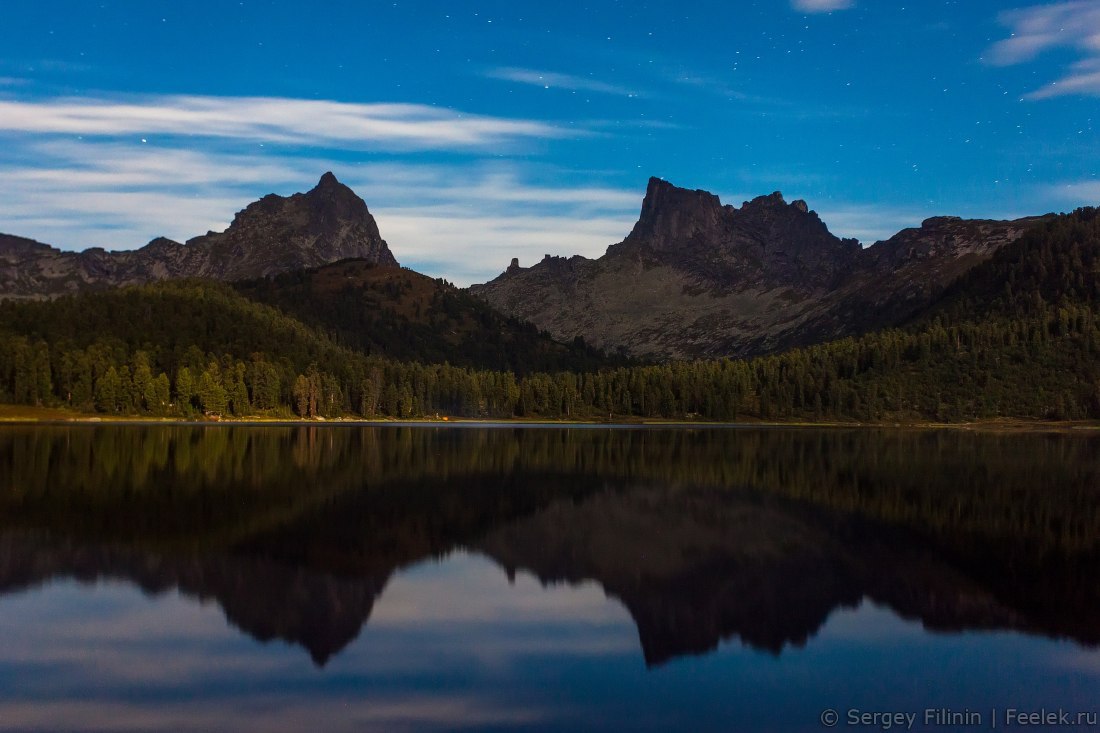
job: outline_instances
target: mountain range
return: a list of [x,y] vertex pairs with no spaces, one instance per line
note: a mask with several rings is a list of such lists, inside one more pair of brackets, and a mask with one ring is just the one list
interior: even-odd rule
[[929,306],[951,282],[1047,216],[1004,221],[935,217],[864,249],[855,240],[836,237],[802,199],[787,203],[779,191],[744,203],[740,208],[723,204],[712,193],[682,189],[652,177],[634,230],[599,259],[547,257],[527,269],[515,262],[499,277],[470,291],[504,312],[529,321],[562,340],[580,335],[594,345],[653,360],[759,355],[902,324]]
[[[690,190],[651,178],[633,231],[598,258],[548,256],[533,266],[521,267],[516,259],[496,280],[470,287],[468,292],[500,314],[481,318],[525,321],[562,343],[580,340],[605,351],[653,361],[766,354],[903,324],[925,311],[952,282],[1049,215],[1006,221],[935,217],[864,249],[856,240],[837,238],[803,200],[787,202],[779,191],[732,207],[706,191]],[[210,232],[181,244],[161,237],[134,251],[109,252],[98,248],[73,253],[11,235],[0,235],[0,298],[35,299],[168,279],[199,278],[226,281],[254,280],[246,292],[302,316],[303,304],[327,288],[310,288],[311,297],[287,280],[289,274],[349,259],[360,260],[359,276],[378,266],[371,279],[380,283],[397,264],[365,202],[328,172],[311,191],[286,197],[270,194],[241,210],[223,233]],[[370,345],[397,358],[415,357],[454,361],[443,349],[419,355],[398,348],[398,338],[370,328],[369,318],[349,325],[346,313],[363,299],[343,288],[342,312],[330,301],[327,320],[314,318],[318,325],[341,333],[355,345]],[[414,316],[442,295],[429,294],[405,316],[437,331],[446,326]],[[377,305],[383,309],[402,298],[393,287]],[[296,290],[296,298],[280,296],[281,284]],[[422,281],[418,274],[407,271],[401,282]],[[312,278],[333,281],[332,273]]]
[[[1074,419],[1100,417],[1100,317],[1100,211],[1093,209],[1007,221],[934,218],[869,247],[835,237],[808,205],[772,194],[732,207],[710,194],[651,179],[638,222],[628,236],[598,259],[550,257],[526,270],[515,263],[495,281],[465,290],[397,266],[364,202],[328,173],[311,192],[284,198],[270,195],[243,210],[226,231],[178,244],[155,243],[133,253],[66,253],[20,240],[0,250],[7,263],[0,301],[0,402],[122,414],[405,418],[437,415],[598,419],[622,417],[723,420],[957,420],[999,417]],[[99,271],[84,267],[89,256],[114,264]]]

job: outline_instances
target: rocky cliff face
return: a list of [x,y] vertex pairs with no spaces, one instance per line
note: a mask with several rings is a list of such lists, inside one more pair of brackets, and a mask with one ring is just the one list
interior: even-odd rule
[[804,201],[786,202],[780,192],[746,201],[740,209],[722,204],[716,196],[704,191],[689,191],[651,177],[638,222],[624,241],[609,248],[608,255],[647,258],[651,263],[675,267],[720,291],[734,283],[752,284],[763,287],[794,285],[806,292],[831,285],[857,255],[860,248],[856,240],[842,240],[832,235],[814,212],[810,211]]
[[739,208],[724,204],[710,192],[685,190],[655,177],[649,183],[638,222],[628,236],[598,259],[549,257],[527,269],[514,262],[499,278],[470,290],[504,312],[530,321],[562,340],[580,336],[600,347],[652,359],[744,356],[831,339],[896,324],[927,306],[952,280],[1018,236],[1038,218],[1009,221],[968,221],[950,217],[936,217],[863,250],[855,240],[836,238],[803,200],[787,203],[779,192],[747,201]]
[[313,267],[348,258],[361,258],[380,265],[397,265],[365,203],[352,190],[338,181],[332,173],[326,173],[311,191],[286,197],[271,194],[253,203],[237,214],[229,228],[220,233],[210,232],[182,244],[159,237],[138,250],[110,252],[97,247],[79,252],[65,252],[32,240],[0,234],[0,297],[44,298],[90,289],[137,284],[169,278],[194,277],[228,280],[262,277],[291,270]]

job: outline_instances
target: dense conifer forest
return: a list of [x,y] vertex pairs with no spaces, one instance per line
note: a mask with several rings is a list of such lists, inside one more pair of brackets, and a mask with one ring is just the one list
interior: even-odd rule
[[568,344],[556,342],[530,324],[501,314],[483,301],[441,279],[433,279],[404,268],[379,266],[364,260],[347,260],[317,268],[290,272],[234,284],[234,289],[251,300],[267,304],[327,335],[342,346],[367,354],[382,355],[392,360],[438,363],[515,372],[519,377],[533,372],[592,371],[610,365],[626,365],[630,360],[604,355],[578,339]]
[[[715,360],[632,366],[604,358],[579,344],[549,352],[521,329],[516,349],[503,339],[480,352],[447,351],[422,323],[393,307],[377,318],[348,298],[363,298],[363,287],[338,290],[317,306],[288,305],[299,300],[261,283],[232,286],[199,281],[169,282],[38,302],[0,302],[0,402],[65,407],[111,415],[411,418],[440,415],[495,418],[528,417],[583,419],[657,418],[721,420],[756,418],[767,420],[952,421],[997,417],[1071,419],[1100,418],[1100,217],[1095,209],[1083,209],[1036,228],[960,279],[934,307],[904,327],[749,360]],[[454,324],[493,318],[454,310],[469,304],[435,290],[422,313]],[[506,362],[492,363],[493,353],[509,353]],[[357,318],[367,336],[355,337]]]

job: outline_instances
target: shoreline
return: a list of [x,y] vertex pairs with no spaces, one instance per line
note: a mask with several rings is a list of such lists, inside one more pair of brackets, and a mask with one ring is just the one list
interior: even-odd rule
[[18,406],[0,406],[0,426],[59,425],[104,426],[191,426],[214,427],[219,426],[290,427],[313,426],[354,427],[465,427],[497,428],[518,427],[543,428],[667,428],[671,429],[770,428],[937,430],[942,429],[1013,433],[1100,431],[1100,421],[1063,421],[1003,418],[950,423],[927,421],[893,421],[871,422],[849,421],[765,421],[752,419],[736,421],[718,421],[626,418],[619,420],[508,418],[467,418],[355,419],[349,418],[315,419],[257,416],[213,420],[170,417],[128,416],[102,416],[70,411],[59,408],[38,408]]

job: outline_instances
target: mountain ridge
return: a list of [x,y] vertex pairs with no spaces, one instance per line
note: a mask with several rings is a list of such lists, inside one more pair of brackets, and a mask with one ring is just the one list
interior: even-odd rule
[[[732,206],[707,191],[682,188],[660,178],[650,178],[637,221],[623,241],[610,245],[600,258],[547,256],[533,267],[520,267],[517,258],[497,279],[469,287],[469,293],[505,316],[527,322],[565,344],[579,339],[605,352],[649,360],[756,356],[902,325],[925,311],[953,282],[1048,215],[1005,221],[936,216],[868,247],[835,235],[803,199],[788,202],[778,191]],[[313,189],[286,197],[270,194],[240,210],[224,232],[210,232],[182,243],[159,237],[137,251],[111,252],[98,248],[66,253],[30,239],[0,234],[0,298],[39,299],[70,293],[170,279],[257,280],[354,259],[382,267],[398,265],[365,202],[331,173],[325,173]]]
[[579,336],[599,348],[624,351],[634,357],[662,360],[724,356],[746,357],[899,325],[929,305],[954,280],[1048,215],[1007,221],[934,217],[863,249],[856,240],[836,237],[803,199],[787,203],[780,192],[754,198],[738,208],[705,191],[680,188],[662,179],[650,178],[638,221],[626,238],[595,259],[551,257],[524,269],[516,260],[495,280],[472,286],[469,291],[505,313],[531,322],[563,341]]
[[318,266],[346,258],[362,258],[381,265],[398,266],[365,202],[327,171],[312,190],[285,197],[270,193],[239,211],[224,232],[209,232],[181,243],[159,236],[137,250],[108,251],[98,246],[77,252],[64,251],[47,244],[12,235],[0,234],[0,297],[41,299],[87,290],[141,284],[159,280],[198,277],[226,281],[267,276],[282,272]]

